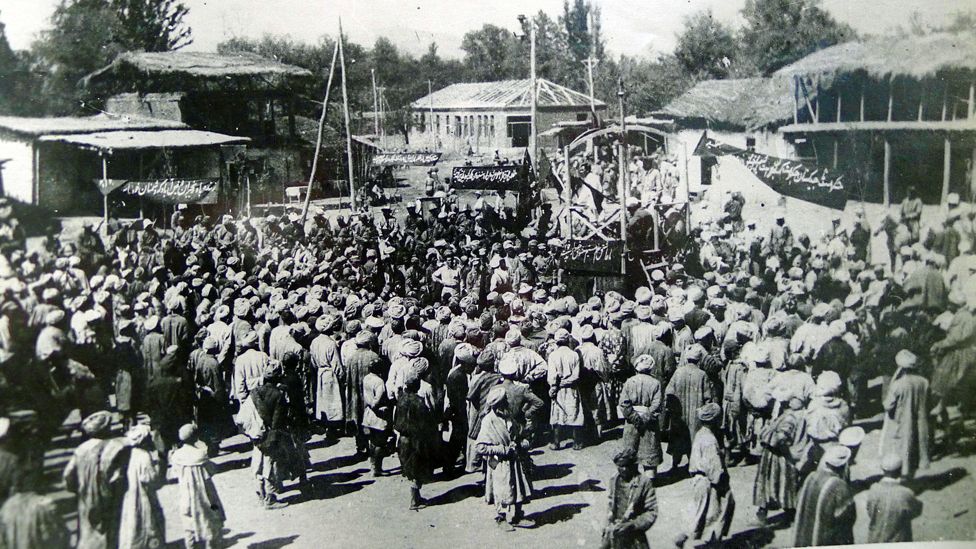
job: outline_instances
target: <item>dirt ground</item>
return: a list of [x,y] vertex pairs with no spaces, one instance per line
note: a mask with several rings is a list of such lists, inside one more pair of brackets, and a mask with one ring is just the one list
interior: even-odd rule
[[[538,526],[504,533],[493,524],[493,509],[481,499],[483,475],[470,474],[454,479],[437,478],[422,490],[431,505],[419,511],[408,511],[408,485],[398,474],[373,479],[366,461],[356,457],[352,438],[329,444],[319,435],[309,442],[312,462],[310,477],[316,493],[307,501],[293,485],[287,485],[281,498],[291,505],[280,510],[263,510],[254,491],[256,483],[248,469],[250,446],[241,435],[224,442],[221,455],[214,460],[219,471],[214,480],[227,511],[226,536],[231,546],[267,549],[285,547],[479,547],[502,546],[597,547],[607,515],[608,483],[615,469],[610,459],[619,447],[620,428],[610,431],[605,441],[581,450],[534,450],[534,496],[524,511]],[[960,451],[938,459],[912,484],[924,505],[923,515],[913,523],[916,541],[976,540],[976,443],[971,436]],[[793,529],[777,524],[773,514],[772,529],[757,529],[752,523],[755,511],[751,498],[755,464],[737,466],[729,470],[737,509],[727,547],[789,547]],[[647,536],[652,547],[672,547],[674,539],[688,523],[690,479],[669,477],[670,462],[664,463],[657,490],[659,517]],[[879,475],[878,447],[880,434],[880,416],[857,422],[869,432],[852,468],[851,478],[858,493],[855,540],[865,541],[867,524],[863,492]],[[176,480],[172,480],[159,492],[166,516],[167,540],[178,548],[182,534],[176,506]],[[68,459],[69,450],[56,449],[49,454],[48,471],[53,482]],[[69,493],[56,493],[66,511],[74,506]],[[385,460],[385,471],[399,471],[396,457]],[[968,424],[970,436],[976,425]]]

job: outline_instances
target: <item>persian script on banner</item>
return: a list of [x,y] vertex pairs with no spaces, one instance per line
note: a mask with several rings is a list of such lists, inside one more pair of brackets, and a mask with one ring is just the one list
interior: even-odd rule
[[379,153],[373,156],[372,165],[380,167],[391,166],[430,166],[436,164],[439,160],[442,153]]
[[452,172],[452,186],[457,189],[479,189],[501,191],[521,191],[522,181],[521,175],[522,167],[517,165],[506,165],[504,166],[469,166],[455,167]]
[[623,254],[623,241],[619,240],[607,241],[596,241],[570,240],[566,245],[562,253],[564,267],[569,270],[608,273],[619,273]]
[[157,202],[167,204],[187,204],[192,203],[211,204],[216,202],[219,183],[217,179],[165,179],[149,181],[130,181],[120,188],[122,192],[131,196],[145,198]]
[[828,169],[797,161],[776,158],[761,154],[745,152],[738,155],[749,170],[767,185],[781,194],[835,209],[844,209],[847,198],[842,174],[833,173]]

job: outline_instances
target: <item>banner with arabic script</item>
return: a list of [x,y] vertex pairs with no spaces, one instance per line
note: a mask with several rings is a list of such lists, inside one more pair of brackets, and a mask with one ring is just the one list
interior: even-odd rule
[[819,166],[812,162],[777,158],[717,142],[704,133],[693,154],[701,157],[734,156],[740,159],[755,176],[775,191],[783,195],[835,209],[844,209],[847,198],[844,181],[844,174]]
[[456,189],[479,189],[501,191],[518,191],[522,190],[523,181],[521,175],[522,167],[517,165],[506,165],[502,166],[464,166],[452,168],[452,186]]
[[842,175],[812,163],[776,158],[761,154],[745,151],[736,155],[754,175],[775,191],[783,195],[803,200],[834,209],[843,210],[847,200],[847,196]]
[[562,254],[563,265],[565,269],[573,271],[583,271],[599,273],[620,273],[624,246],[623,240],[600,241],[596,240],[578,240],[574,239],[565,243]]
[[193,203],[206,204],[216,203],[219,185],[219,181],[215,179],[164,179],[162,180],[138,181],[130,181],[120,188],[122,192],[134,197],[139,197],[165,204],[189,204]]
[[372,159],[372,164],[379,167],[394,166],[432,166],[438,162],[442,153],[379,153],[374,155]]

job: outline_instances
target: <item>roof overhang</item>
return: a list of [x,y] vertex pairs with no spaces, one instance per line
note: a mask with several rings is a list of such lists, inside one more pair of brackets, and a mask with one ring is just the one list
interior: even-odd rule
[[157,131],[121,131],[99,132],[84,134],[59,134],[42,136],[39,141],[45,142],[58,142],[74,145],[86,149],[102,151],[181,148],[204,147],[246,143],[251,140],[246,137],[233,136],[198,130],[159,130]]
[[955,132],[976,132],[976,120],[924,121],[874,121],[791,124],[779,128],[780,133],[840,133],[860,131],[875,132],[944,132],[948,133]]

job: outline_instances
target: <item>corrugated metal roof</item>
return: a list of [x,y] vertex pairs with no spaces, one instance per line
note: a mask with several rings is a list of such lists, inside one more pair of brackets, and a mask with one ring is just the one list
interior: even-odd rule
[[185,73],[191,75],[212,77],[217,76],[262,75],[276,74],[294,76],[312,76],[310,71],[300,67],[289,65],[248,52],[238,52],[227,54],[207,52],[171,51],[169,52],[125,52],[118,56],[115,63],[127,63],[147,73]]
[[0,129],[19,134],[34,137],[53,134],[81,134],[106,131],[139,130],[183,129],[188,127],[183,123],[177,121],[127,116],[113,116],[100,114],[89,117],[59,117],[39,118],[0,116]]
[[[473,83],[461,83],[453,84],[412,102],[412,106],[417,109],[452,109],[529,108],[531,104],[531,79]],[[538,91],[537,104],[541,107],[590,107],[589,96],[544,79],[538,79]],[[605,102],[595,100],[596,108],[606,108]]]
[[55,135],[46,135],[39,140],[46,142],[61,142],[98,150],[111,150],[196,147],[243,143],[249,142],[250,138],[232,136],[211,132],[196,130],[160,130],[158,131],[114,131],[83,134]]

